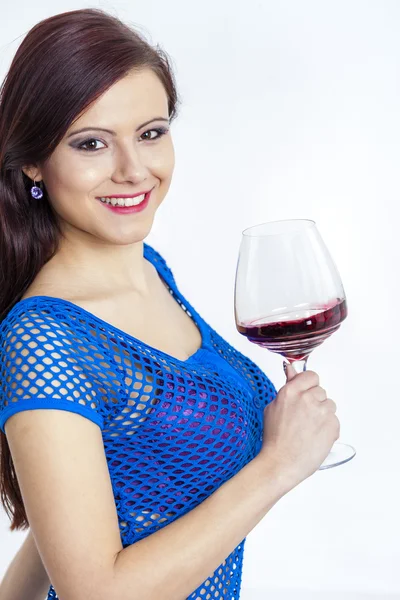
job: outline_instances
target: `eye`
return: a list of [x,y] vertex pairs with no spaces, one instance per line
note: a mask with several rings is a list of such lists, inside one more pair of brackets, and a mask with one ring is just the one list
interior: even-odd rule
[[[141,138],[145,138],[144,141],[152,142],[160,139],[163,135],[167,134],[169,130],[168,128],[161,127],[149,130],[142,134]],[[98,142],[104,144],[102,141],[96,138],[89,138],[78,144],[77,149],[86,152],[96,152],[102,148],[95,147]],[[151,137],[152,132],[156,134],[155,136]]]
[[160,128],[156,128],[151,130],[149,130],[144,133],[143,133],[141,137],[146,136],[154,132],[158,135],[154,137],[145,139],[145,141],[154,141],[160,138],[164,135],[168,133],[169,129],[161,127]]
[[102,143],[104,143],[95,138],[91,138],[86,140],[85,141],[78,145],[78,149],[85,151],[91,152],[99,150],[100,148],[93,147],[93,146],[89,148],[85,148],[84,146],[88,145],[94,142],[95,143],[99,142]]

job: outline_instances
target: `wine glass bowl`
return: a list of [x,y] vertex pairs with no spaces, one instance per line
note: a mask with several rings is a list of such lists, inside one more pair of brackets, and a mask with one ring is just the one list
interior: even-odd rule
[[298,307],[287,308],[287,312],[266,316],[251,321],[243,322],[236,318],[236,326],[238,331],[250,341],[268,349],[285,357],[290,363],[305,360],[313,350],[317,347],[339,328],[341,323],[347,316],[347,306],[345,298],[337,298],[322,305],[318,306],[314,304],[307,307],[303,305]]
[[[243,231],[235,277],[235,321],[238,332],[246,337],[249,341],[281,355],[298,370],[305,370],[310,353],[338,330],[348,313],[346,297],[338,270],[314,222],[305,218],[270,222],[247,228]],[[320,470],[345,463],[356,455],[354,448],[337,442]]]

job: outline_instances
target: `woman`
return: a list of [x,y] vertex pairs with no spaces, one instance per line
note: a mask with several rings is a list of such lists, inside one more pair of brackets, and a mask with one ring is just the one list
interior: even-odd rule
[[254,363],[231,346],[203,320],[181,293],[165,258],[143,241],[150,232],[156,211],[168,192],[175,163],[170,126],[176,115],[178,97],[167,54],[153,48],[133,30],[101,10],[86,9],[56,15],[39,23],[29,32],[17,52],[5,82],[0,107],[1,296],[0,311],[1,393],[0,406],[2,503],[12,520],[10,530],[32,528],[23,546],[14,559],[0,587],[1,600],[59,598],[63,600],[131,598],[166,600],[209,598],[239,599],[245,537],[281,497],[317,470],[340,433],[335,405],[319,385],[318,375],[311,371],[298,374],[287,367],[287,382],[278,393],[268,378]]

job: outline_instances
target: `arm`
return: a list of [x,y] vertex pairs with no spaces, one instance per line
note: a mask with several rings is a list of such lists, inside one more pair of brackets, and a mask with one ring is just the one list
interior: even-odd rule
[[160,530],[119,552],[115,562],[113,579],[102,599],[115,600],[119,598],[139,598],[143,600],[181,600],[188,597],[195,589],[205,581],[278,501],[282,497],[291,489],[290,481],[271,463],[267,464],[256,457],[192,511]]
[[0,584],[0,596],[1,600],[43,600],[46,598],[50,585],[49,579],[37,549],[32,532],[30,530],[26,538],[10,564]]
[[219,566],[283,495],[291,489],[291,481],[269,459],[256,457],[194,509],[170,524],[134,544],[123,548],[112,486],[100,427],[84,417],[64,410],[37,410],[19,412],[8,419],[5,428],[29,522],[39,552],[52,584],[61,600],[117,600],[121,598],[147,600],[181,600],[191,594]]

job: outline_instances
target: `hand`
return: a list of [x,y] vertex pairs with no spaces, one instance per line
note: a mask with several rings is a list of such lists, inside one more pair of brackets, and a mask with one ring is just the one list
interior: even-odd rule
[[319,376],[314,371],[305,371],[298,374],[291,365],[286,363],[286,372],[287,382],[279,391],[275,399],[264,410],[264,426],[263,445],[257,458],[271,465],[271,461],[277,471],[288,478],[290,489],[314,473],[321,465],[329,453],[334,442],[340,437],[340,424],[336,414],[336,405],[334,401],[328,398],[324,389],[319,386]]

